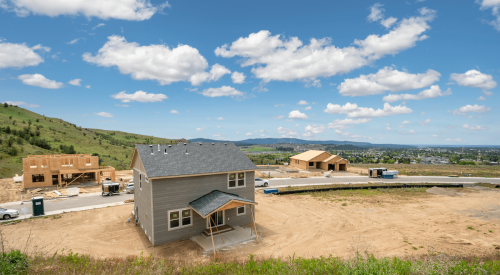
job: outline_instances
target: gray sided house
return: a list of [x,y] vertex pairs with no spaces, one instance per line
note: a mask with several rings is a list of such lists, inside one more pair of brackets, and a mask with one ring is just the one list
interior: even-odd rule
[[251,222],[251,206],[255,204],[255,172],[257,168],[249,158],[232,143],[185,143],[177,145],[136,145],[130,167],[133,171],[135,192],[134,196],[135,204],[134,212],[137,220],[146,235],[154,246],[166,243],[189,238],[201,234],[204,230],[209,228],[209,221],[212,228],[216,226],[239,226]]

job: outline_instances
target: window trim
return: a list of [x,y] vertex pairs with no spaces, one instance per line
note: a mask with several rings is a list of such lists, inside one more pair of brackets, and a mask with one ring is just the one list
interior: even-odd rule
[[[168,223],[167,221],[168,227],[168,231],[176,230],[184,228],[193,226],[194,223],[193,218],[193,212],[191,208],[182,208],[180,209],[175,209],[167,211],[167,217]],[[171,228],[170,225],[170,213],[172,212],[176,212],[178,211],[179,213],[179,226],[174,228]],[[185,211],[183,210],[188,210],[190,211],[190,215],[191,221],[189,225],[182,225],[182,211]]]
[[[246,215],[246,207],[247,209],[246,205],[238,207],[236,209],[236,215],[239,216]],[[238,209],[240,208],[243,207],[244,208],[244,212],[242,214],[238,213]]]
[[[246,172],[236,172],[232,173],[228,173],[227,176],[227,185],[228,189],[230,189],[245,188],[247,186],[246,183]],[[235,185],[234,187],[230,187],[229,184],[229,175],[231,174],[236,174],[235,181]],[[244,181],[244,185],[242,186],[238,186],[238,178],[237,178],[239,173],[243,173],[244,175],[243,179]]]

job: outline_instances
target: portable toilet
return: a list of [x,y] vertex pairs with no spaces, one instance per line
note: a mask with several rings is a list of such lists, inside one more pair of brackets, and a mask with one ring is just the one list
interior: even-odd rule
[[32,200],[32,215],[35,216],[45,215],[44,210],[43,197],[33,197]]

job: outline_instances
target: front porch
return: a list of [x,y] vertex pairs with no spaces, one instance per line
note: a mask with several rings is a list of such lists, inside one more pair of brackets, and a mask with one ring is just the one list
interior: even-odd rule
[[[250,230],[243,228],[239,226],[231,227],[231,230],[224,231],[219,234],[213,234],[213,243],[212,240],[212,236],[209,232],[208,237],[204,234],[206,230],[201,234],[197,236],[192,237],[192,240],[202,247],[207,252],[220,249],[226,247],[232,246],[244,242],[256,239],[256,234]],[[218,231],[214,229],[216,232]]]

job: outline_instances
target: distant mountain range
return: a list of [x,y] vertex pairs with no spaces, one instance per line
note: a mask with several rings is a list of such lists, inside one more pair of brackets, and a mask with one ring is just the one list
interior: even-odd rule
[[259,138],[249,139],[238,141],[229,141],[217,140],[201,138],[189,139],[189,141],[194,142],[212,143],[229,142],[234,143],[239,146],[255,145],[272,144],[288,143],[289,144],[318,144],[347,145],[352,145],[360,147],[381,147],[390,148],[415,147],[417,146],[409,145],[387,144],[374,144],[366,142],[341,141],[331,140],[322,141],[318,140],[305,140],[294,138]]

